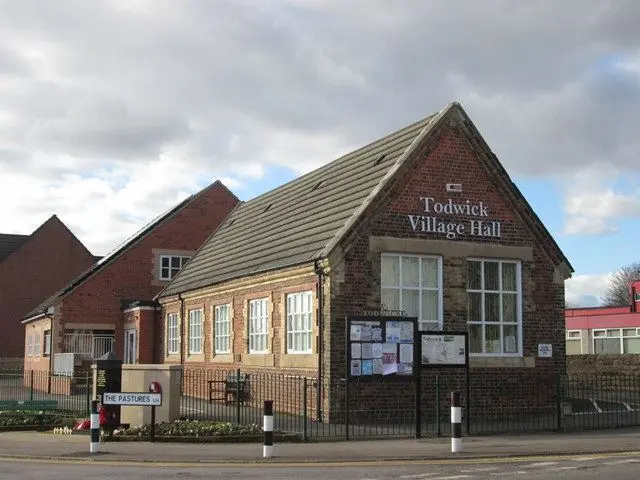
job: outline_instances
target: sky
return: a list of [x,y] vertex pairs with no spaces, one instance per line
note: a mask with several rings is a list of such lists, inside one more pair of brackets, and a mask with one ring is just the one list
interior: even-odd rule
[[461,104],[572,263],[576,274],[566,282],[566,300],[573,305],[598,305],[611,273],[640,258],[637,240],[640,236],[640,27],[640,3],[636,0],[482,0],[252,0],[100,0],[0,1],[0,232],[30,233],[54,213],[97,255],[104,255],[154,217],[182,199],[219,178],[242,200],[250,199],[373,140],[439,110],[453,100]]

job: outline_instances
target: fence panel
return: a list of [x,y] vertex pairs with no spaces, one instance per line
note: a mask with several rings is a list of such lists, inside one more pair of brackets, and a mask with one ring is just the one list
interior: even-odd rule
[[183,418],[220,421],[248,424],[262,425],[264,412],[264,400],[274,400],[274,429],[285,432],[306,435],[308,416],[313,410],[309,397],[310,390],[309,386],[314,380],[306,377],[282,374],[248,372],[237,370],[196,370],[190,369],[183,372],[182,383],[181,415]]
[[585,430],[640,425],[640,377],[635,375],[605,375],[587,374],[585,375],[564,376],[559,379],[562,402],[559,407],[564,430]]
[[91,372],[79,372],[75,374],[65,374],[59,375],[44,371],[18,371],[14,372],[4,371],[0,373],[0,400],[30,401],[47,400],[55,400],[57,404],[57,411],[74,416],[89,415],[90,409],[92,382]]
[[[287,433],[298,433],[304,438],[414,437],[415,433],[414,383],[385,380],[374,382],[351,381],[348,388],[344,379],[321,379],[277,373],[251,372],[243,370],[186,370],[183,377],[181,412],[183,418],[202,419],[261,425],[264,400],[274,400],[275,428]],[[607,428],[628,425],[640,425],[640,376],[614,376],[592,375],[551,377],[533,388],[516,375],[495,382],[489,396],[484,379],[470,377],[468,399],[465,375],[448,373],[422,377],[421,436],[450,436],[450,393],[458,390],[462,395],[463,431],[466,435],[508,434]]]

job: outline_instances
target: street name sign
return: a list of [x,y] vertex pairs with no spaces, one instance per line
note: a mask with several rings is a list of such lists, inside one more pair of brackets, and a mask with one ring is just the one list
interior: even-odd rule
[[162,393],[132,392],[112,393],[104,392],[102,399],[102,403],[106,405],[117,405],[140,406],[162,406]]

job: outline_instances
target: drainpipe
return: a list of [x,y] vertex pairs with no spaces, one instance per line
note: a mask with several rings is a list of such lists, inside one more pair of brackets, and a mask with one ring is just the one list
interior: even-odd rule
[[[162,321],[162,311],[161,307],[155,306],[153,312],[153,317],[151,323],[153,344],[152,345],[152,363],[157,364],[162,363],[160,361],[159,348],[160,334],[159,336],[160,329],[157,323]],[[160,318],[158,315],[158,311],[160,311]]]
[[49,343],[50,341],[49,354],[49,371],[47,388],[47,392],[51,394],[51,380],[53,373],[54,345],[54,333],[55,325],[54,316],[46,315],[50,320],[50,338]]
[[322,423],[322,409],[323,367],[323,341],[324,325],[323,310],[324,302],[323,287],[325,274],[322,266],[320,266],[317,259],[315,262],[315,272],[317,276],[317,286],[318,312],[318,368],[317,366],[318,376],[316,394],[316,407],[317,421]]
[[183,346],[185,318],[184,314],[185,310],[184,299],[179,292],[178,297],[181,303],[180,312],[180,341],[179,345],[180,349],[180,364],[183,365],[184,363],[184,350]]

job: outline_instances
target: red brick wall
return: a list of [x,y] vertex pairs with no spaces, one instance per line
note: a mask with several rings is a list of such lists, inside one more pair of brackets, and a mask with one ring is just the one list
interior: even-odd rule
[[[135,245],[86,281],[62,300],[62,328],[69,323],[104,323],[116,325],[115,353],[118,357],[123,358],[123,321],[122,300],[151,300],[162,287],[154,285],[154,274],[158,267],[153,261],[153,249],[163,249],[193,251],[200,247],[211,233],[226,217],[237,203],[237,199],[225,188],[219,185],[215,185],[203,192],[188,205],[158,226]],[[144,344],[147,339],[140,339]]]
[[[554,265],[532,231],[522,219],[523,215],[510,200],[497,171],[491,173],[478,159],[461,133],[448,127],[440,137],[415,155],[414,160],[407,165],[399,181],[387,189],[388,199],[381,204],[373,206],[350,239],[341,246],[345,249],[344,278],[334,275],[331,282],[330,362],[326,357],[326,368],[330,368],[332,381],[346,374],[343,316],[380,305],[380,252],[371,252],[369,243],[371,236],[447,240],[444,235],[413,231],[407,215],[422,215],[424,207],[419,197],[432,197],[442,203],[450,198],[482,202],[489,207],[489,218],[502,221],[501,238],[481,238],[463,234],[449,241],[509,246],[533,247],[533,261],[522,261],[524,357],[534,357],[535,367],[471,368],[472,403],[477,407],[511,405],[515,402],[546,402],[553,399],[556,374],[565,370],[564,318],[564,284],[554,282]],[[447,256],[443,260],[444,296],[444,328],[450,330],[466,330],[466,256]],[[365,387],[378,408],[398,408],[398,389],[372,385]],[[434,405],[434,380],[436,373],[455,381],[457,388],[464,388],[464,380],[451,370],[433,371],[423,373],[425,405]],[[553,359],[537,358],[537,343],[553,343]],[[463,193],[445,192],[445,183],[462,183]],[[433,216],[466,223],[474,217],[437,215]],[[334,406],[340,406],[340,396],[334,391]],[[407,394],[407,402],[413,397]]]
[[[264,400],[274,400],[279,411],[297,413],[302,412],[303,398],[303,377],[317,377],[317,339],[312,341],[313,354],[286,355],[285,337],[286,331],[285,294],[311,290],[316,305],[316,275],[310,274],[263,284],[270,276],[255,277],[256,285],[234,288],[232,284],[219,286],[223,293],[185,299],[184,312],[186,320],[182,330],[184,335],[182,343],[185,373],[183,384],[184,395],[200,398],[209,398],[209,380],[225,380],[228,373],[233,373],[238,369],[250,375],[250,390],[249,403],[260,408]],[[245,329],[248,321],[248,301],[264,297],[269,297],[270,347],[269,355],[249,355]],[[231,319],[233,326],[232,351],[230,355],[213,355],[213,330],[215,305],[232,304]],[[188,312],[192,309],[204,309],[204,343],[202,355],[188,356]],[[166,356],[166,314],[172,313],[182,314],[180,301],[169,301],[163,305],[163,314],[160,344],[162,351],[162,358],[165,363],[180,363],[180,355]],[[315,411],[315,390],[310,379],[307,390],[308,414],[313,415]],[[312,322],[317,333],[317,312],[314,310]],[[219,383],[211,385],[222,392],[224,385]]]
[[141,364],[149,364],[156,363],[154,345],[156,341],[156,336],[157,312],[155,308],[149,307],[142,307],[140,308],[133,308],[124,312],[124,322],[125,326],[130,325],[134,325],[137,332],[137,344],[136,348],[137,356],[137,362]]
[[29,311],[65,285],[69,281],[94,263],[94,258],[84,246],[64,225],[55,215],[46,222],[16,251],[0,263],[0,357],[24,357],[24,328],[20,321]]

